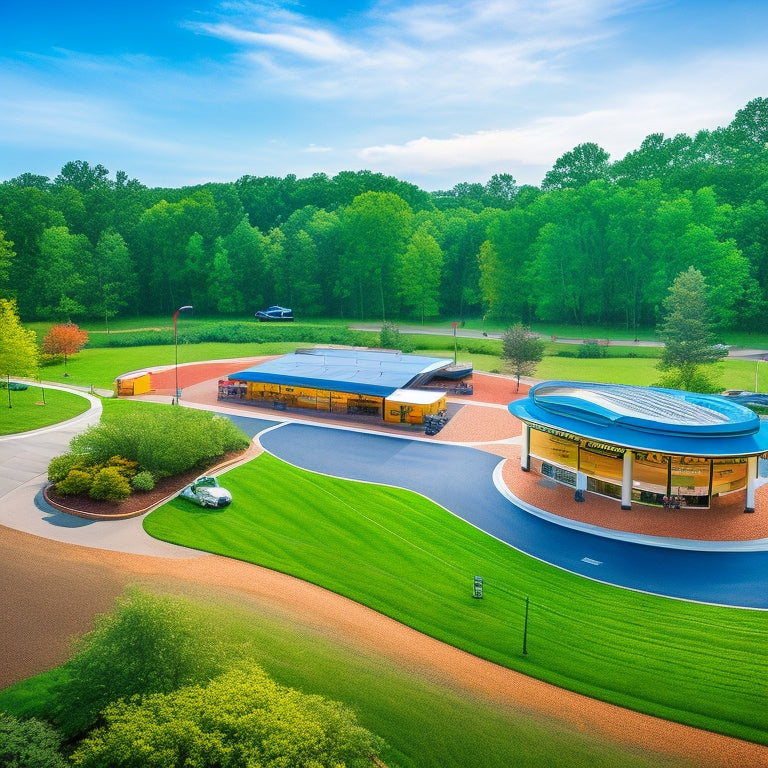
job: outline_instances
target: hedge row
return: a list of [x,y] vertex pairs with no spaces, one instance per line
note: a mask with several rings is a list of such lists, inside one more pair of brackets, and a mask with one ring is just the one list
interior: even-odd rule
[[[295,342],[311,344],[327,344],[357,346],[379,346],[379,332],[355,331],[341,327],[292,324],[225,323],[218,322],[185,328],[183,334],[179,334],[178,343],[191,344],[210,342],[257,343],[282,342]],[[87,348],[125,347],[164,345],[173,345],[175,341],[173,330],[143,330],[106,334],[90,334]]]

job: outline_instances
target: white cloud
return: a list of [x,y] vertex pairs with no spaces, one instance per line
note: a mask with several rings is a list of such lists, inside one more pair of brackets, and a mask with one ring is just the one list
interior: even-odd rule
[[297,55],[302,58],[322,62],[344,62],[357,55],[356,49],[343,43],[326,30],[290,25],[268,32],[261,32],[238,28],[230,24],[198,24],[195,29],[218,38],[250,46],[277,50]]

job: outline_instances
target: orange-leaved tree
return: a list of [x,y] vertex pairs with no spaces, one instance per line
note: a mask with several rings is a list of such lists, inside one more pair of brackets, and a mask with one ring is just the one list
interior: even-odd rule
[[77,353],[88,342],[88,333],[72,323],[64,324],[53,326],[43,340],[42,350],[44,354],[64,354],[64,376],[68,376],[66,369],[67,357]]

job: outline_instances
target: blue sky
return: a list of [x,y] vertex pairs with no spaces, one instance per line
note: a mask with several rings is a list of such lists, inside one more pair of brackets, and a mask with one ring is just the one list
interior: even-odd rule
[[485,182],[495,173],[510,173],[521,183],[538,184],[558,157],[584,141],[595,141],[618,160],[653,132],[671,136],[726,125],[750,99],[768,96],[768,0],[435,0],[350,0],[346,2],[249,2],[238,0],[73,0],[69,3],[7,0],[0,11],[0,181],[28,172],[54,177],[68,160],[83,160],[125,173],[150,186],[179,186],[210,181],[232,181],[245,174],[286,176],[368,169],[411,181],[428,190],[447,189],[462,181]]

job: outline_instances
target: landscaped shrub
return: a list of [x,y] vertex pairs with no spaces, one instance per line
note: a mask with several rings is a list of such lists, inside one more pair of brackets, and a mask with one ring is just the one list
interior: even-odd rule
[[83,457],[70,452],[53,458],[49,463],[48,468],[48,481],[55,484],[63,481],[74,468],[83,468]]
[[180,474],[195,467],[209,465],[226,453],[246,449],[250,439],[229,420],[206,411],[169,406],[118,412],[75,437],[70,444],[71,452],[81,457],[86,457],[95,464],[107,465],[114,455],[137,463],[139,469],[150,472],[156,479]]
[[96,472],[89,492],[89,496],[95,499],[116,502],[121,501],[131,495],[131,486],[129,480],[121,474],[120,470],[116,467],[105,467],[100,469]]
[[578,346],[577,358],[589,359],[604,358],[607,356],[606,347],[596,343],[586,342]]
[[0,713],[0,765],[10,768],[65,768],[69,765],[59,750],[63,738],[49,724],[37,719],[20,719],[4,713]]
[[138,473],[131,479],[131,484],[134,490],[142,492],[148,492],[153,490],[155,486],[155,480],[151,472],[145,470]]
[[94,473],[86,469],[72,469],[63,480],[59,481],[55,486],[58,493],[65,495],[72,495],[89,494],[94,481]]
[[115,468],[120,474],[122,476],[129,480],[138,473],[138,462],[127,459],[119,455],[111,456],[104,466]]
[[379,336],[379,346],[385,349],[399,350],[406,353],[412,352],[414,348],[412,340],[407,338],[402,334],[397,326],[391,323],[385,322],[382,326]]
[[[253,343],[296,342],[306,344],[341,344],[355,346],[375,346],[378,342],[378,333],[352,330],[337,326],[316,326],[299,323],[259,323],[255,321],[251,323],[241,321],[223,322],[200,322],[185,328],[178,338],[179,344],[194,344],[206,342],[221,342],[246,344]],[[87,347],[92,348],[173,345],[176,340],[172,330],[146,330],[121,333],[90,335]]]

